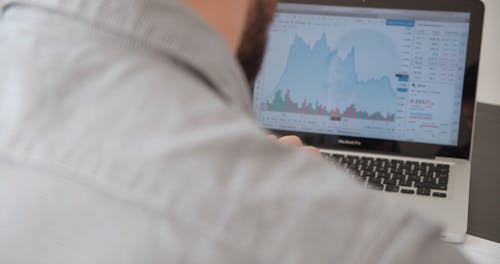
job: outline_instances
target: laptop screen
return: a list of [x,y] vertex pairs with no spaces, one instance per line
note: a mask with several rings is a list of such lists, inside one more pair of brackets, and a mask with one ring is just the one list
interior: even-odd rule
[[348,7],[281,3],[270,30],[268,49],[261,71],[254,88],[254,109],[258,119],[265,128],[276,130],[346,136],[456,146],[458,141],[470,18],[470,13],[354,7]]

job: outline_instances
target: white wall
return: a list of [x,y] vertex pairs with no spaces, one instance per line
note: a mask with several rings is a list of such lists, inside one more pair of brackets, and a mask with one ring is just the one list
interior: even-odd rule
[[478,101],[487,103],[500,105],[500,0],[482,0],[486,7],[485,20],[485,24],[483,34],[483,38],[481,54],[481,59],[479,72],[478,93]]

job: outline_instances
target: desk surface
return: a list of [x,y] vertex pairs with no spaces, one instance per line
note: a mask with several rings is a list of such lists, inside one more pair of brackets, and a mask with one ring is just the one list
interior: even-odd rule
[[456,245],[456,247],[462,251],[468,259],[474,263],[481,264],[500,264],[500,243],[499,243],[468,235],[466,237],[465,243]]

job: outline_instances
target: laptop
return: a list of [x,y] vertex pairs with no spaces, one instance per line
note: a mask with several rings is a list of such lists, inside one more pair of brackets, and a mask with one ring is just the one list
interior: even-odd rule
[[391,199],[396,199],[443,225],[442,239],[451,242],[463,242],[467,227],[468,201],[471,161],[471,149],[476,88],[483,22],[484,6],[480,1],[472,0],[282,0],[278,5],[274,22],[270,29],[268,48],[261,71],[254,85],[253,106],[260,125],[278,135],[298,135],[305,143],[320,148],[325,159],[342,165],[348,174],[367,188]]

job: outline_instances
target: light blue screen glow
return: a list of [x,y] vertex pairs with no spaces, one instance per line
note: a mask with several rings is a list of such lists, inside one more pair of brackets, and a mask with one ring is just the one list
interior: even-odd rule
[[450,145],[457,145],[465,67],[466,53],[470,16],[466,13],[357,8],[293,4],[281,4],[269,34],[270,41],[262,69],[254,88],[254,108],[258,119],[265,128],[292,131]]

